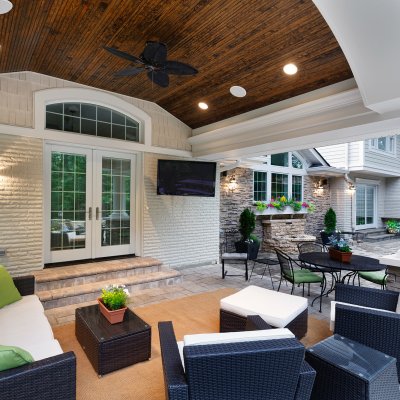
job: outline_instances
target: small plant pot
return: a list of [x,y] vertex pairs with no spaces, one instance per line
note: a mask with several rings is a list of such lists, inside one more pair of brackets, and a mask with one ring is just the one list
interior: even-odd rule
[[114,324],[119,323],[123,321],[125,312],[127,309],[127,307],[122,308],[117,310],[109,310],[104,304],[101,298],[98,298],[99,308],[100,311],[103,316],[112,324]]
[[352,252],[343,252],[331,247],[329,249],[329,255],[332,260],[335,260],[344,263],[350,263],[351,261]]

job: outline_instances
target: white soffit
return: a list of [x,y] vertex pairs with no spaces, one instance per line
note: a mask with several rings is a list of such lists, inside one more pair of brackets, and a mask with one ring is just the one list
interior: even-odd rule
[[400,59],[400,0],[312,0],[315,4],[330,27],[341,47],[351,68],[366,106],[379,113],[384,113],[400,109],[400,75],[399,71]]

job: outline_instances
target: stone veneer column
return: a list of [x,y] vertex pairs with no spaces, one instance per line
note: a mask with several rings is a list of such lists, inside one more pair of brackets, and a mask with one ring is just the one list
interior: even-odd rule
[[[239,168],[235,168],[235,169],[228,171],[225,177],[221,175],[220,184],[220,240],[223,241],[223,232],[228,229],[238,228],[239,218],[241,213],[245,208],[249,208],[253,211],[255,211],[255,207],[253,205],[253,172],[251,169]],[[263,235],[261,219],[257,218],[254,234],[262,241]],[[237,189],[233,192],[228,191],[228,185],[230,178],[234,175],[238,185]]]
[[389,274],[387,280],[387,289],[395,291],[400,292],[400,267],[390,266],[388,268],[388,272]]
[[327,211],[331,206],[331,197],[329,183],[329,178],[327,181],[327,185],[322,189],[317,189],[316,186],[321,179],[325,177],[304,176],[304,200],[308,202],[312,201],[315,203],[316,209],[314,213],[306,215],[305,233],[309,234],[314,235],[319,239],[319,233],[324,227],[324,216]]

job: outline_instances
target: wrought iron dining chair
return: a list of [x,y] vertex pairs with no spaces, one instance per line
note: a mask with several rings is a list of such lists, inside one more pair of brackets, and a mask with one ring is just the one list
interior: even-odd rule
[[361,286],[360,277],[367,281],[380,285],[382,290],[386,289],[387,276],[388,277],[387,269],[382,269],[384,270],[376,271],[360,271],[357,273],[358,279],[358,286]]
[[248,245],[243,248],[247,251],[245,252],[238,252],[235,245],[241,238],[240,232],[236,229],[229,229],[224,231],[224,240],[221,247],[222,280],[227,276],[242,276],[238,274],[228,274],[225,268],[225,263],[236,264],[243,264],[245,267],[245,276],[246,282],[248,279],[248,264],[249,260],[253,260],[257,258],[258,250],[254,254],[252,248],[250,252]]
[[302,284],[303,288],[303,292],[302,293],[304,298],[304,284],[309,283],[309,284],[316,283],[320,284],[321,288],[320,299],[320,313],[322,306],[322,298],[326,283],[324,274],[320,275],[308,269],[301,269],[294,259],[289,256],[278,249],[275,249],[280,264],[281,272],[281,277],[278,289],[279,292],[282,280],[292,283],[291,295],[294,291],[294,286],[298,284]]

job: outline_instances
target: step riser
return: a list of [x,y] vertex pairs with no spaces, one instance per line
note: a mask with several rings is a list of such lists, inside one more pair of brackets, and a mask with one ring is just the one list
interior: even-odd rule
[[61,280],[50,281],[46,282],[36,282],[36,291],[44,291],[69,287],[106,280],[123,278],[128,276],[132,276],[145,274],[154,272],[158,272],[162,269],[161,265],[154,265],[156,266],[140,267],[126,270],[114,271],[102,273],[80,277]]
[[[42,302],[45,309],[50,309],[69,305],[82,303],[90,301],[95,300],[100,296],[100,291],[99,291],[73,296]],[[131,294],[138,290],[163,287],[171,285],[179,284],[183,281],[181,276],[174,277],[147,282],[139,283],[132,285],[126,285]]]
[[364,242],[371,242],[388,241],[392,240],[399,239],[398,235],[397,237],[392,236],[394,237],[373,238],[369,237],[364,238]]

